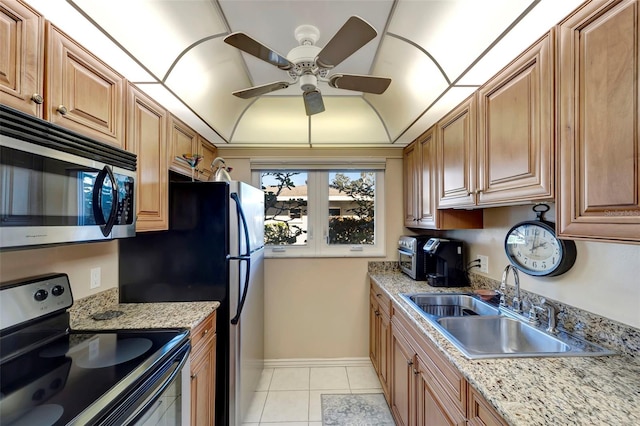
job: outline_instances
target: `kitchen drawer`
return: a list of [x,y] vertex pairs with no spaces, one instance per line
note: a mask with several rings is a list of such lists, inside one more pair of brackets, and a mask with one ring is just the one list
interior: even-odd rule
[[391,313],[391,300],[387,293],[381,289],[381,288],[371,280],[370,285],[370,292],[372,297],[375,297],[381,310],[385,312],[389,317]]
[[196,351],[200,342],[206,337],[215,334],[216,330],[216,312],[211,313],[205,320],[196,326],[191,332],[191,339],[192,351]]

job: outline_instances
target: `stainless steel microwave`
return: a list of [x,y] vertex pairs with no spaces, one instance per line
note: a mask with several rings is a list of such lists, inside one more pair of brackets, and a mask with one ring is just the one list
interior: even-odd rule
[[29,246],[104,240],[135,236],[135,156],[118,149],[96,141],[83,140],[82,136],[70,132],[38,119],[20,114],[4,106],[0,106],[0,185],[0,249],[12,249]]

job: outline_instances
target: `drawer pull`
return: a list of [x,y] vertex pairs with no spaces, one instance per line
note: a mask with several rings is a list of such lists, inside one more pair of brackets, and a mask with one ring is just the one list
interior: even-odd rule
[[202,334],[202,336],[204,336],[208,334],[209,330],[207,329],[205,329]]
[[62,115],[66,115],[68,113],[68,109],[63,105],[59,105],[61,106],[58,106],[57,111]]
[[43,97],[39,94],[38,93],[34,93],[31,97],[31,100],[38,105],[43,103],[44,101]]

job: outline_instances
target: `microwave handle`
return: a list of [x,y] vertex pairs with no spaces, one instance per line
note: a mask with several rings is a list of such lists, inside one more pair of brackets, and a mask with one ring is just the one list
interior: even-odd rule
[[[115,223],[118,209],[118,191],[117,182],[113,173],[110,167],[105,165],[103,169],[97,175],[93,191],[93,211],[96,222],[100,227],[102,234],[106,237],[109,235]],[[102,210],[102,197],[100,196],[105,180],[107,176],[108,176],[112,183],[112,199],[113,199],[111,211],[108,218],[105,220]]]

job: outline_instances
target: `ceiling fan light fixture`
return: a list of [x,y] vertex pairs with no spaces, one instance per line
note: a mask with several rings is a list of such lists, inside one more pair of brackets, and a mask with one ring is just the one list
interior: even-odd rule
[[311,74],[304,74],[299,77],[300,87],[304,93],[313,91],[317,89],[317,78],[315,75]]

